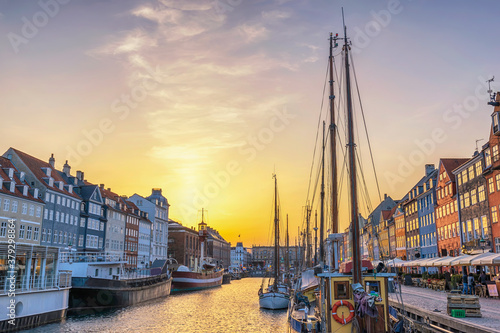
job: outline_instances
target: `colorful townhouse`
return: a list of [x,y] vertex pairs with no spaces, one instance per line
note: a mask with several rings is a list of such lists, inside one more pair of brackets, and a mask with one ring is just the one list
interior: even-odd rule
[[[81,203],[82,201],[80,196],[75,189],[76,185],[71,182],[66,181],[55,168],[55,159],[52,154],[48,162],[43,161],[39,159],[13,148],[9,148],[3,156],[10,160],[15,168],[24,173],[26,182],[33,188],[38,190],[38,197],[43,200],[45,204],[42,221],[40,245],[51,246],[68,249],[76,246],[76,243],[81,234],[79,228]],[[69,173],[70,167],[66,162],[63,169]]]
[[[395,228],[396,247],[396,251],[395,258],[400,258],[398,259],[406,260],[407,255],[406,254],[406,230],[405,217],[402,203],[399,203],[395,211],[393,216]],[[404,202],[408,199],[405,197],[400,202]]]
[[[477,250],[491,249],[490,228],[490,210],[486,192],[487,183],[486,179],[483,175],[484,163],[484,151],[480,152],[476,151],[473,157],[454,170],[453,173],[457,179],[458,212],[462,248],[464,252],[470,253]],[[449,237],[449,231],[447,228],[444,232],[444,238]]]
[[418,224],[421,249],[421,258],[433,258],[438,257],[437,242],[436,234],[435,213],[434,209],[436,200],[436,193],[435,188],[438,171],[435,168],[434,164],[427,164],[425,167],[426,176],[422,181],[422,192],[416,197],[418,214]]

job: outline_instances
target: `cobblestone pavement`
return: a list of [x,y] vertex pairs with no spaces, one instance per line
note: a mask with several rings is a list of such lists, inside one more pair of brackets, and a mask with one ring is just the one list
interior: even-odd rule
[[[439,310],[441,314],[447,315],[447,297],[448,293],[443,291],[437,291],[430,289],[402,285],[401,293],[404,304],[408,304],[431,311]],[[454,318],[458,321],[462,320],[475,325],[491,328],[493,332],[500,332],[500,298],[480,298],[481,312],[483,318],[475,318],[471,317],[461,318]],[[390,293],[389,298],[394,301],[401,302],[401,298],[399,294],[394,293]]]

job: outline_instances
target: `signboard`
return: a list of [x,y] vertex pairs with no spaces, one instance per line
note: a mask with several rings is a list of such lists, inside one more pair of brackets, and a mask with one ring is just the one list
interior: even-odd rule
[[495,284],[487,284],[488,290],[490,296],[499,296],[498,293],[497,285]]

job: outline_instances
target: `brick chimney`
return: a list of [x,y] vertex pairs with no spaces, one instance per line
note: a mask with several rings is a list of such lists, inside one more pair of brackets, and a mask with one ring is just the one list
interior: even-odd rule
[[54,154],[52,153],[50,158],[49,159],[49,163],[53,169],[54,167],[55,169],[55,161]]
[[68,163],[68,161],[67,159],[63,167],[63,173],[67,174],[65,175],[69,177],[70,176],[70,172],[71,168]]

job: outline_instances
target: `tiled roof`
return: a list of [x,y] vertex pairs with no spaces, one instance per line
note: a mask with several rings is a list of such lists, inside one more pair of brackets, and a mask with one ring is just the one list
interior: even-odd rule
[[71,193],[64,188],[64,186],[62,191],[56,186],[50,186],[43,178],[48,177],[42,169],[43,168],[51,168],[51,176],[54,180],[54,182],[62,181],[66,185],[68,184],[60,175],[50,164],[23,152],[13,148],[10,149],[16,154],[29,169],[30,169],[34,176],[48,188],[54,191],[73,197],[77,199],[82,199],[74,192]]
[[441,158],[440,161],[448,175],[453,182],[455,181],[455,177],[452,171],[460,166],[470,160],[470,158]]
[[[33,196],[33,192],[28,191],[27,196],[24,196],[20,189],[16,186],[13,192],[6,188],[5,182],[14,181],[16,185],[28,185],[28,189],[32,189],[26,181],[21,182],[21,181],[15,173],[20,172],[17,169],[9,159],[0,156],[0,176],[3,180],[3,183],[0,189],[0,193],[7,194],[9,195],[31,200],[42,203],[44,202],[42,200]],[[14,174],[12,178],[10,178],[7,172],[2,169],[13,168],[14,170]]]

